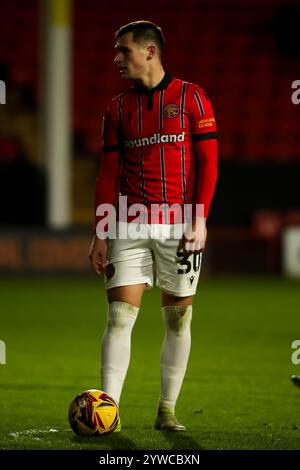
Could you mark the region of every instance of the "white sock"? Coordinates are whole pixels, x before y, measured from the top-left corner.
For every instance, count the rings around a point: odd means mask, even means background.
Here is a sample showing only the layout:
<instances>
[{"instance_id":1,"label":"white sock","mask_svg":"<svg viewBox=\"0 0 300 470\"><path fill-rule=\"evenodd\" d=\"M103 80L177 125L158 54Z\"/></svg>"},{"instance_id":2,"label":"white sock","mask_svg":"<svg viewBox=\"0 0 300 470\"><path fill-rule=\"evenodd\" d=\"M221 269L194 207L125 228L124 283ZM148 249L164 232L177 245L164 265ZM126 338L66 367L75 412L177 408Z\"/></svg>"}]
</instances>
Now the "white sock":
<instances>
[{"instance_id":1,"label":"white sock","mask_svg":"<svg viewBox=\"0 0 300 470\"><path fill-rule=\"evenodd\" d=\"M192 316L192 305L187 306L167 306L162 308L163 316L166 327L166 332L161 353L161 385L158 411L169 411L174 413L175 409L175 405L179 394L187 366L191 344L191 332L190 327Z\"/></svg>"},{"instance_id":2,"label":"white sock","mask_svg":"<svg viewBox=\"0 0 300 470\"><path fill-rule=\"evenodd\" d=\"M109 394L115 400L119 403L120 397L130 360L131 344L131 332L138 314L139 308L125 302L118 301L114 301L109 304L108 313L108 323L102 340L101 383L102 390Z\"/></svg>"}]
</instances>

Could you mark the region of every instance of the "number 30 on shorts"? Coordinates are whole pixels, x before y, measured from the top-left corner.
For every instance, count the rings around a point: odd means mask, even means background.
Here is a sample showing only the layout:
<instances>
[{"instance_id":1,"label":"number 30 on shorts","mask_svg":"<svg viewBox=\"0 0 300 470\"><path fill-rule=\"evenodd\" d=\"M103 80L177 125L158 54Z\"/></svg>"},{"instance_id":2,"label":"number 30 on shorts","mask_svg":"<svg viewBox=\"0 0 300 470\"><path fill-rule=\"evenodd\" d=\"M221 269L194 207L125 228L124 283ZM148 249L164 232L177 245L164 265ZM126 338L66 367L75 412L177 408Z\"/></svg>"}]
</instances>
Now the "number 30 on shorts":
<instances>
[{"instance_id":1,"label":"number 30 on shorts","mask_svg":"<svg viewBox=\"0 0 300 470\"><path fill-rule=\"evenodd\" d=\"M182 266L184 267L182 269L178 267L178 274L186 274L190 272L193 267L194 272L196 272L199 270L201 261L201 253L199 252L191 254L178 251L177 256L179 259L178 263Z\"/></svg>"}]
</instances>

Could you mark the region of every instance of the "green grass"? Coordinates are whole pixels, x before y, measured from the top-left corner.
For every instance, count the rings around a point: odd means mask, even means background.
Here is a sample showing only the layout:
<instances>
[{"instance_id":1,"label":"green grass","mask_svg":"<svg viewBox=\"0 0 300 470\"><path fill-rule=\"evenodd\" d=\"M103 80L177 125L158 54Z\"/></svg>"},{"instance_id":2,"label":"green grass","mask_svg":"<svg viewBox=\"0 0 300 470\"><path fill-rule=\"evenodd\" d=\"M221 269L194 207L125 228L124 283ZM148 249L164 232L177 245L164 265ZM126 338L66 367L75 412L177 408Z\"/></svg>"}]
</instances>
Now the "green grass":
<instances>
[{"instance_id":1,"label":"green grass","mask_svg":"<svg viewBox=\"0 0 300 470\"><path fill-rule=\"evenodd\" d=\"M133 332L131 363L123 391L121 406L122 432L98 438L80 438L74 435L68 425L67 414L69 403L78 392L88 388L99 388L99 367L100 341L106 322L106 308L105 293L101 281L93 278L36 278L1 280L1 304L0 337L7 344L7 364L0 367L0 449L223 449L300 449L300 390L290 382L291 374L300 374L300 367L291 363L291 343L300 337L300 282L269 278L252 278L200 279L198 293L195 299L192 327L192 347L188 369L177 406L177 417L189 428L186 433L165 433L153 430L153 425L159 392L159 356L164 333L159 304L159 292L155 289L145 294L139 317Z\"/></svg>"}]
</instances>

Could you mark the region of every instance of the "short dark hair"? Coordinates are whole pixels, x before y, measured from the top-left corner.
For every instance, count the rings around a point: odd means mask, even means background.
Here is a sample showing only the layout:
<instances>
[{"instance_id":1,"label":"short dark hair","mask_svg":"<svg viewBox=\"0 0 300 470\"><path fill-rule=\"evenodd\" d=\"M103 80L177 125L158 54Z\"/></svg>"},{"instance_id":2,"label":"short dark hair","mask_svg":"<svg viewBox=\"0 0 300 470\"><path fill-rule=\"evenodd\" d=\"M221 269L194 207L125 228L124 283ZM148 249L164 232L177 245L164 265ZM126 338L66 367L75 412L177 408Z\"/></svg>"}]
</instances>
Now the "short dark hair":
<instances>
[{"instance_id":1,"label":"short dark hair","mask_svg":"<svg viewBox=\"0 0 300 470\"><path fill-rule=\"evenodd\" d=\"M133 34L133 38L134 42L141 42L151 40L157 45L160 58L161 58L163 52L165 40L162 31L161 27L150 21L142 20L138 21L132 22L121 27L115 32L115 40L130 32L134 33Z\"/></svg>"}]
</instances>

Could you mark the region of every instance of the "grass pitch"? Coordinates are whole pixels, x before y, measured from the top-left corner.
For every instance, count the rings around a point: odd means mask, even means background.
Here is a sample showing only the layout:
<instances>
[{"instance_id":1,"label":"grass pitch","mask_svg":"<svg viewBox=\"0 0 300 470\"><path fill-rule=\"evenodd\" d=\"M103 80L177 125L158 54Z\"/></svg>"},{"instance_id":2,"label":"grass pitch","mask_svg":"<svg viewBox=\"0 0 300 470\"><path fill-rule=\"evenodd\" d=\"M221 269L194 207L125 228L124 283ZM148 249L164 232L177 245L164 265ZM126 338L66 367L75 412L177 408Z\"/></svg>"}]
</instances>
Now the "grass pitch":
<instances>
[{"instance_id":1,"label":"grass pitch","mask_svg":"<svg viewBox=\"0 0 300 470\"><path fill-rule=\"evenodd\" d=\"M300 375L300 365L293 365L291 361L293 340L300 339L300 282L269 278L257 277L253 278L234 278L200 279L198 293L195 299L192 326L192 346L188 369L177 406L177 416L187 427L187 433L167 433L154 430L153 426L159 391L159 356L164 333L159 304L159 291L155 289L145 294L139 317L133 331L131 363L123 391L121 404L122 432L96 438L80 438L73 434L68 424L67 415L69 404L77 393L88 388L99 388L99 368L100 340L106 324L106 301L102 282L94 278L34 278L1 280L1 302L0 339L6 342L7 363L0 366L0 449L187 449L300 449L300 389L289 380L292 374Z\"/></svg>"}]
</instances>

